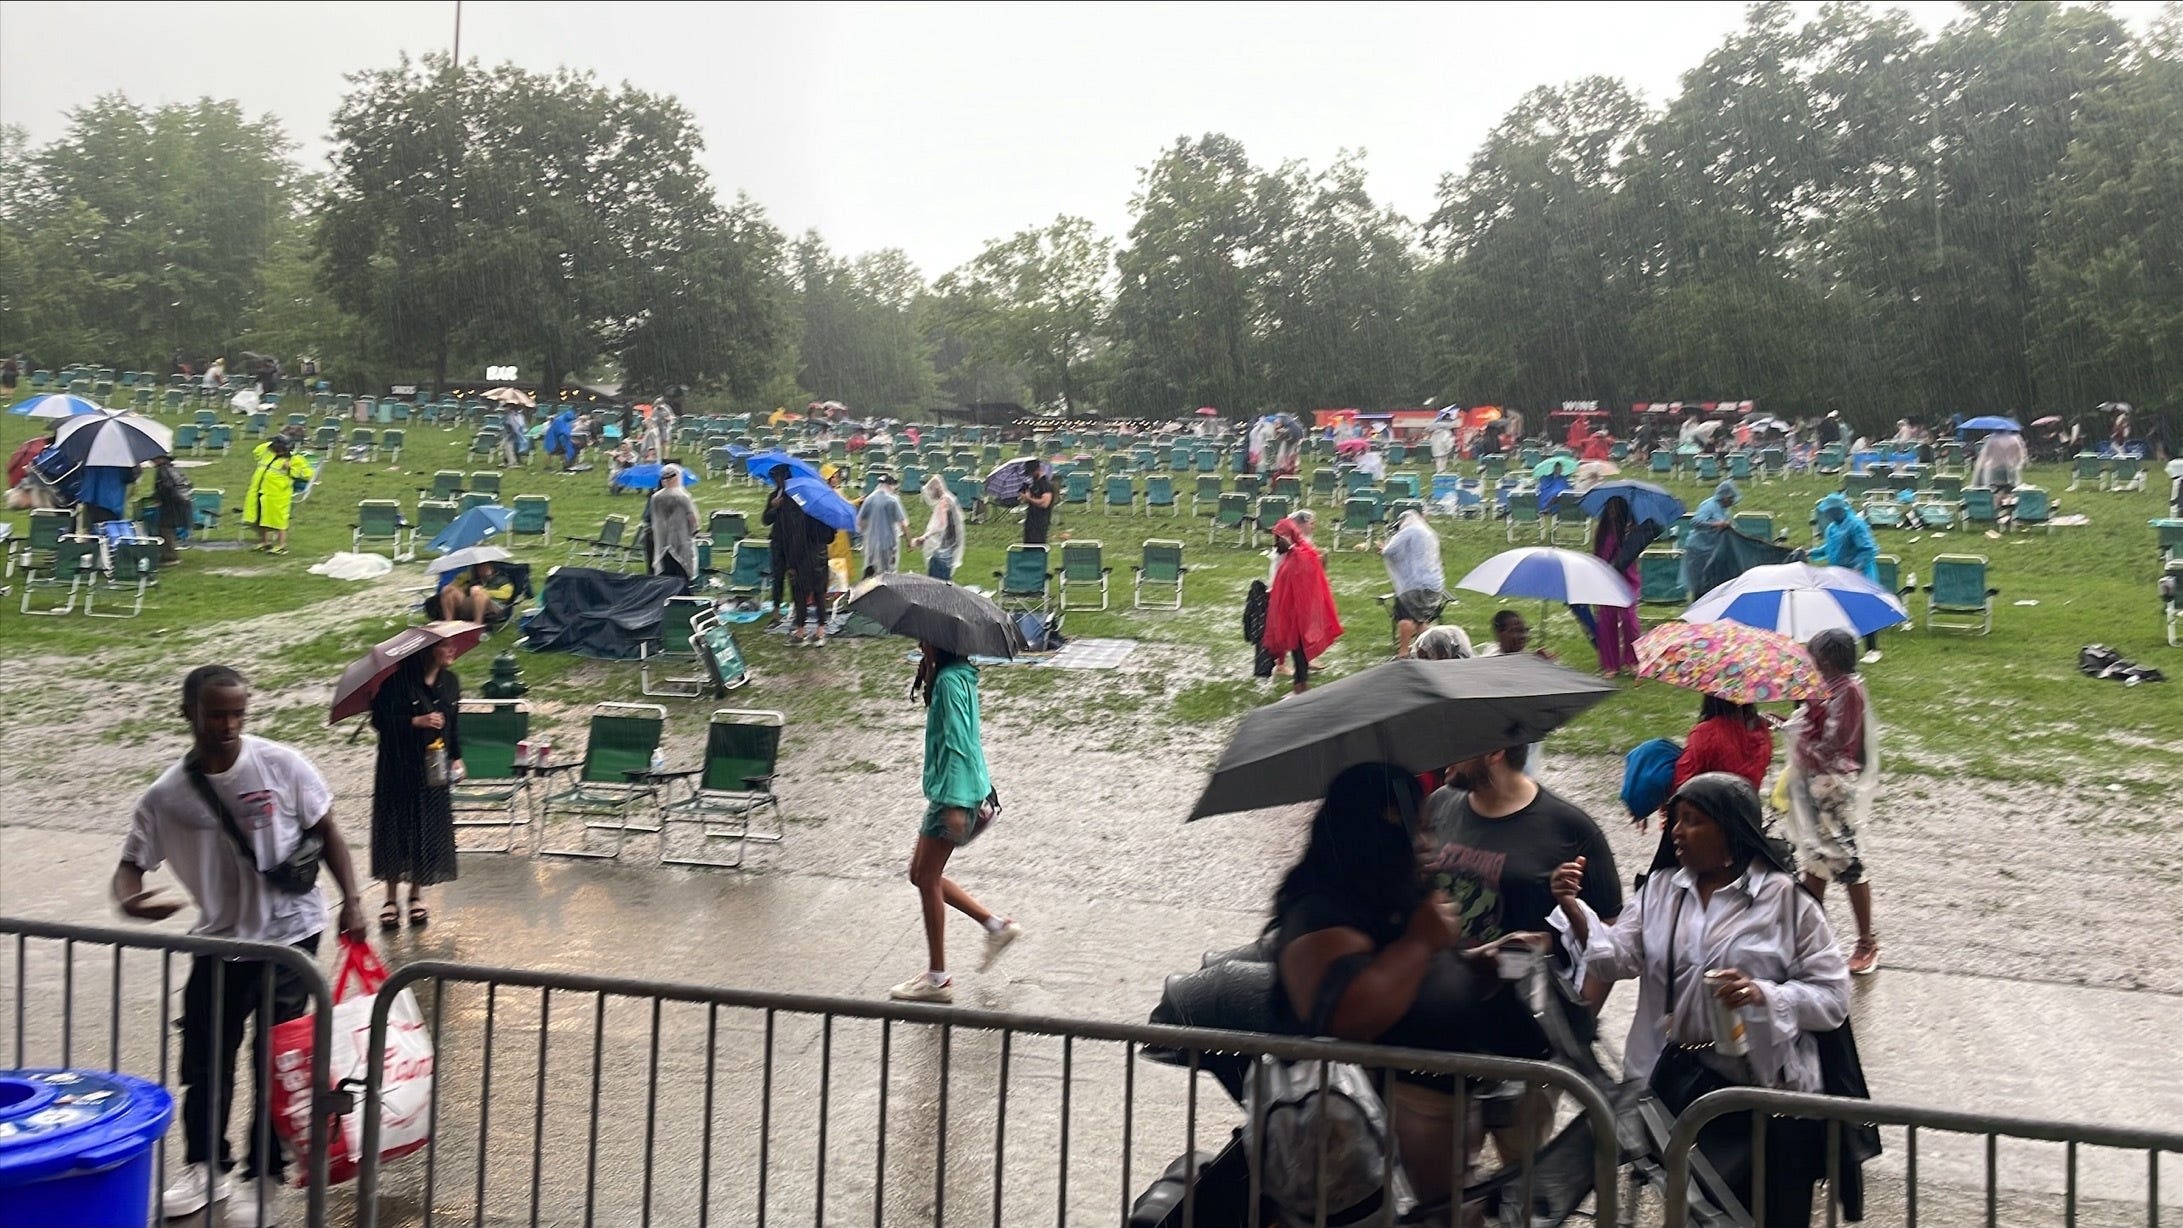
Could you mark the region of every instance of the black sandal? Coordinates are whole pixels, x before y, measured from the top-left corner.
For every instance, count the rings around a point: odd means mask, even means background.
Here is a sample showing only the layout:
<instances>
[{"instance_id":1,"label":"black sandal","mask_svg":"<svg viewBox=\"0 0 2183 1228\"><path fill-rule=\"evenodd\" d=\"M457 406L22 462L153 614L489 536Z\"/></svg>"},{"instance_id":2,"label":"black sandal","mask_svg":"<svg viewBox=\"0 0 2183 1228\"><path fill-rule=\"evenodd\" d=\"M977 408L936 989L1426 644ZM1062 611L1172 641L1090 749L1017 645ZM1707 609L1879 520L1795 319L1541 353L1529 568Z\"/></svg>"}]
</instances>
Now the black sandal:
<instances>
[{"instance_id":1,"label":"black sandal","mask_svg":"<svg viewBox=\"0 0 2183 1228\"><path fill-rule=\"evenodd\" d=\"M414 928L422 928L428 925L430 919L428 909L420 902L412 901L409 907L408 914L409 923Z\"/></svg>"},{"instance_id":2,"label":"black sandal","mask_svg":"<svg viewBox=\"0 0 2183 1228\"><path fill-rule=\"evenodd\" d=\"M394 901L389 901L383 905L379 915L379 925L382 931L394 931L400 928L400 915L398 906Z\"/></svg>"}]
</instances>

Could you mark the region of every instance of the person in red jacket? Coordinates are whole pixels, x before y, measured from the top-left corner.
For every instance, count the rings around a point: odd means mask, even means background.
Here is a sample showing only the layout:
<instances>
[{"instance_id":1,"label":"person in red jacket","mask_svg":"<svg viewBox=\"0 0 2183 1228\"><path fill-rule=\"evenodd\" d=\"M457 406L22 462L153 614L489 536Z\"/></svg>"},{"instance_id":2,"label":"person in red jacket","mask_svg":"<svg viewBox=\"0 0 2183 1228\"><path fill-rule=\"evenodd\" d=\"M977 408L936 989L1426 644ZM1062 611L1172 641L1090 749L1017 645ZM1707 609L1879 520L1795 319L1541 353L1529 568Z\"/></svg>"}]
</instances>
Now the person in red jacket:
<instances>
[{"instance_id":1,"label":"person in red jacket","mask_svg":"<svg viewBox=\"0 0 2183 1228\"><path fill-rule=\"evenodd\" d=\"M1674 768L1670 797L1693 777L1709 772L1726 772L1742 777L1763 793L1765 775L1772 762L1774 741L1771 724L1751 704L1741 704L1710 694L1703 698L1698 722L1691 731ZM1649 826L1649 816L1636 820L1641 830Z\"/></svg>"},{"instance_id":2,"label":"person in red jacket","mask_svg":"<svg viewBox=\"0 0 2183 1228\"><path fill-rule=\"evenodd\" d=\"M1275 657L1290 656L1294 667L1292 693L1302 694L1308 687L1310 661L1323 653L1344 632L1320 554L1294 520L1283 518L1272 529L1278 561L1268 596L1267 622L1260 644Z\"/></svg>"}]
</instances>

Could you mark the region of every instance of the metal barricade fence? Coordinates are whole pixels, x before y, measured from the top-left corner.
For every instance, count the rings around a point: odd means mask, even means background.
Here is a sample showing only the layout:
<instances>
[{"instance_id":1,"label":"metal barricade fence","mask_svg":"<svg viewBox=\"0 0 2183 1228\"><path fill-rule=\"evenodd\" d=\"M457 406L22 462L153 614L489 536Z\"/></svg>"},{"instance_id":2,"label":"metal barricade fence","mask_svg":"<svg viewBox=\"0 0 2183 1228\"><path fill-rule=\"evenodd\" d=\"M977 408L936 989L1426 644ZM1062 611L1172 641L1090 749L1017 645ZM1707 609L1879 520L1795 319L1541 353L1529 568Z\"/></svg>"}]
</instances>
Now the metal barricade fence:
<instances>
[{"instance_id":1,"label":"metal barricade fence","mask_svg":"<svg viewBox=\"0 0 2183 1228\"><path fill-rule=\"evenodd\" d=\"M177 1065L181 1054L174 1024L188 977L176 978L175 955L193 956L188 975L203 971L210 1007L209 1028L216 1038L234 1022L225 1018L230 977L256 976L259 1019L273 1018L276 982L249 965L274 965L294 976L311 1001L315 1020L310 1070L274 1072L271 1043L246 1083L225 1069L230 1055L220 1043L211 1046L208 1084L234 1083L234 1107L226 1117L238 1160L251 1150L252 1118L258 1119L258 1153L273 1155L273 1115L252 1113L260 1088L271 1088L277 1076L290 1087L313 1087L306 1176L307 1228L324 1224L330 1097L328 1071L333 999L323 974L310 954L298 948L157 931L66 925L0 916L0 935L12 936L12 989L0 982L0 997L11 998L1 1050L13 1068L95 1066L157 1082L175 1093L177 1115L157 1147L155 1172L171 1175L182 1166L166 1164L170 1139L184 1139L185 1113ZM102 966L84 976L78 973L87 949L106 952L89 958ZM200 1139L211 1158L221 1155L221 1139ZM157 997L150 997L141 986L156 977ZM206 1124L216 1134L221 1116L209 1115Z\"/></svg>"},{"instance_id":2,"label":"metal barricade fence","mask_svg":"<svg viewBox=\"0 0 2183 1228\"><path fill-rule=\"evenodd\" d=\"M1460 1075L1564 1092L1591 1130L1573 1162L1592 1183L1600 1223L1615 1223L1617 1150L1613 1112L1602 1093L1573 1072L1547 1063L1151 1025L1117 1025L961 1008L660 983L623 978L423 962L399 969L376 1000L369 1044L382 1052L399 993L412 990L437 1056L428 1116L431 1142L419 1152L382 1166L382 1069L374 1062L365 1093L359 1196L363 1226L461 1223L752 1224L1115 1224L1170 1161L1227 1145L1243 1114L1217 1089L1202 1103L1196 1073L1227 1055L1352 1063L1374 1073L1386 1098L1396 1071L1453 1076L1451 1168L1460 1175L1479 1144ZM1507 1190L1530 1205L1535 1149L1519 1146ZM1178 1221L1210 1226L1188 1194ZM1188 1192L1199 1159L1179 1159ZM1139 1063L1151 1051L1165 1051L1160 1065Z\"/></svg>"},{"instance_id":3,"label":"metal barricade fence","mask_svg":"<svg viewBox=\"0 0 2183 1228\"><path fill-rule=\"evenodd\" d=\"M2161 1222L2160 1165L2162 1152L2183 1155L2183 1132L2079 1124L1985 1113L1955 1111L1750 1087L1734 1087L1713 1092L1697 1100L1676 1121L1667 1149L1666 1225L1689 1223L1691 1173L1706 1152L1697 1146L1700 1132L1713 1122L1741 1112L1751 1114L1752 1185L1763 1189L1766 1180L1767 1130L1783 1118L1824 1122L1824 1172L1832 1178L1843 1166L1845 1126L1900 1127L1904 1170L1901 1207L1877 1214L1867 1205L1866 1222L1897 1223L1916 1228L1922 1211L1947 1223L1981 1222L1990 1228L2023 1221L2024 1210L2012 1209L2013 1219L2002 1215L2004 1189L2000 1142L2005 1139L2062 1144L2060 1224L2076 1228L2088 1209L2080 1189L2082 1148L2143 1152L2145 1157L2143 1219L2101 1219L2102 1223L2138 1223L2154 1228ZM1974 1207L1962 1207L1959 1187L1955 1207L1921 1206L1920 1135L1924 1130L1983 1139ZM2134 1192L2124 1193L2120 1166L2106 1165L2092 1196L2114 1208L2135 1203ZM1841 1210L1834 1180L1824 1186L1828 1228L1836 1224ZM2011 1193L2045 1201L2037 1187L2051 1182L2047 1174ZM2026 1156L2012 1157L2012 1171L2026 1177ZM1767 1228L1763 1208L1754 1208L1755 1228ZM1928 1189L1924 1202L1938 1202L1943 1195Z\"/></svg>"}]
</instances>

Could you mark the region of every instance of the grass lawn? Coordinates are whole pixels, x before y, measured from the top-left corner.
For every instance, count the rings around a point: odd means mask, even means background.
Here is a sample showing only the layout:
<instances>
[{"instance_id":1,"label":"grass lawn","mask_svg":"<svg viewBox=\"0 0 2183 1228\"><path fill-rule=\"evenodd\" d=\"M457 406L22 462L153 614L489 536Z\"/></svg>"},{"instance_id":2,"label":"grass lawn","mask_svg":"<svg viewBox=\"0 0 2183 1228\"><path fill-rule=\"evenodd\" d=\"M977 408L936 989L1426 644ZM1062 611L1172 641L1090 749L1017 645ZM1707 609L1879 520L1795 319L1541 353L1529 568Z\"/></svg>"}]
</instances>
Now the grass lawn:
<instances>
[{"instance_id":1,"label":"grass lawn","mask_svg":"<svg viewBox=\"0 0 2183 1228\"><path fill-rule=\"evenodd\" d=\"M2149 519L2165 511L2160 491L2064 493L2069 475L2058 466L2035 468L2031 478L2091 524L1990 539L1978 532L1880 531L1881 548L1923 583L1936 553L1983 553L2000 596L1991 636L1900 630L1882 635L1885 660L1869 671L1895 769L2059 786L2122 780L2129 794L2152 797L2183 752L2183 706L2171 685L2124 687L2079 676L2074 661L2082 644L2109 643L2127 657L2183 675L2183 652L2165 647L2154 583L2159 568ZM359 499L395 499L411 510L436 469L478 469L465 455L471 432L410 424L400 461L330 462L296 514L287 558L234 549L196 549L162 579L142 619L28 618L16 612L20 586L0 615L0 639L12 667L34 658L65 658L97 677L180 672L198 660L170 661L161 641L189 632L192 652L249 662L262 687L322 680L398 624L380 601L348 624L337 618L306 633L221 636L220 625L280 615L340 598L351 586L305 573L309 565L346 548ZM1189 515L1189 481L1181 479L1178 517L1061 508L1055 538L1098 539L1113 570L1111 609L1068 613L1067 633L1174 646L1204 667L1160 677L1133 670L1061 679L1066 670L992 669L986 684L999 701L1060 702L1122 717L1125 731L1160 716L1169 736L1223 722L1277 692L1252 678L1238 618L1244 590L1267 569L1264 550L1240 548L1232 531L1208 543L1208 521ZM856 701L898 691L903 670L887 668L834 676L830 693L810 693L816 671L773 638L748 627L739 637L759 679L732 702L792 708L800 720L853 725ZM1377 553L1334 542L1333 511L1322 510L1320 538L1348 632L1322 662L1325 679L1366 668L1389 654L1388 622L1376 596L1388 587ZM638 497L608 495L602 470L565 476L541 464L504 475L504 498L537 492L552 497L554 544L513 543L517 558L548 566L565 561L564 535L591 535L609 513L640 514ZM1600 706L1555 739L1557 750L1620 753L1649 736L1682 736L1696 713L1696 696L1647 682ZM527 654L522 661L535 698L577 703L639 698L635 667ZM1131 610L1131 569L1150 536L1188 542L1184 610ZM1836 479L1808 477L1746 486L1742 509L1774 513L1777 527L1802 544L1813 503ZM1449 582L1509 544L1501 523L1437 520ZM196 487L224 489L228 513L219 537L232 540L253 463L244 444L189 473ZM989 587L1021 522L1002 512L973 530L960 581ZM761 487L707 477L693 490L701 508L742 507L756 529ZM1596 658L1564 609L1545 624L1546 643L1577 668L1592 669ZM1446 615L1483 642L1495 600L1462 591ZM0 417L0 447L10 452L40 424ZM846 649L868 664L898 664L901 646ZM165 712L114 712L116 737ZM1696 482L1669 483L1692 504L1705 492ZM396 576L423 584L421 561L400 565ZM464 672L472 690L486 677L482 661ZM922 528L923 506L909 494L913 529ZM1198 752L1209 762L1218 747L1210 736ZM1537 626L1539 602L1518 605ZM7 513L20 535L28 514Z\"/></svg>"}]
</instances>

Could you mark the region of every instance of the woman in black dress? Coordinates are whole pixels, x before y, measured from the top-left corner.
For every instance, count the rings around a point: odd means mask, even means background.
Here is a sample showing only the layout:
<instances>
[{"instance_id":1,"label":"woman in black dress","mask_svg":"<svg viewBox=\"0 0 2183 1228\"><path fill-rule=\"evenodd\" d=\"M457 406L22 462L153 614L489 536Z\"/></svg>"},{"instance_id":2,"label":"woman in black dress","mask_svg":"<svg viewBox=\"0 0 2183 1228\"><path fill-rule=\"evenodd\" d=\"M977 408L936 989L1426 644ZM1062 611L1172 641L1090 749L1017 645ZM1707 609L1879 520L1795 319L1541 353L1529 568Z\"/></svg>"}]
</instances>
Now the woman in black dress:
<instances>
[{"instance_id":1,"label":"woman in black dress","mask_svg":"<svg viewBox=\"0 0 2183 1228\"><path fill-rule=\"evenodd\" d=\"M372 722L380 737L374 777L371 840L372 874L386 885L386 897L379 919L382 930L399 927L398 889L403 881L410 883L408 917L412 926L421 927L430 921L421 888L457 878L457 860L449 787L428 787L426 759L432 741L442 741L452 778L462 774L458 723L460 683L450 667L457 650L444 641L429 652L409 657L379 690L372 703Z\"/></svg>"}]
</instances>

